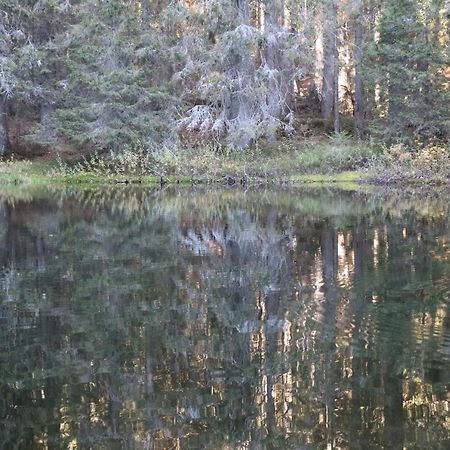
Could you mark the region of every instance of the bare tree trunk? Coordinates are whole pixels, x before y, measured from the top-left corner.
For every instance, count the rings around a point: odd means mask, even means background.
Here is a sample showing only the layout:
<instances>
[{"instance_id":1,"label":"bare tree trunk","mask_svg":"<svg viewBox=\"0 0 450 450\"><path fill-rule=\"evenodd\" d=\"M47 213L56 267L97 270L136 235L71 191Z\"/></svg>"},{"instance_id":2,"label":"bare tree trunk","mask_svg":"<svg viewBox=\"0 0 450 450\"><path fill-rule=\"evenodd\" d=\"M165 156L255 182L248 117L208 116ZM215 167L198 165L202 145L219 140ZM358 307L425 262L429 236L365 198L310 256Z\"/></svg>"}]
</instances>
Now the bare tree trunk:
<instances>
[{"instance_id":1,"label":"bare tree trunk","mask_svg":"<svg viewBox=\"0 0 450 450\"><path fill-rule=\"evenodd\" d=\"M338 31L336 26L335 29L335 40L334 49L335 53L334 60L334 132L339 134L340 130L339 106L339 61L338 38Z\"/></svg>"},{"instance_id":2,"label":"bare tree trunk","mask_svg":"<svg viewBox=\"0 0 450 450\"><path fill-rule=\"evenodd\" d=\"M267 45L265 51L265 58L267 66L274 72L269 81L267 102L269 111L272 118L272 122L269 126L268 135L269 140L274 141L276 140L277 119L280 117L284 100L282 76L282 65L279 44L277 34L280 30L280 25L282 18L282 13L284 6L284 2L277 0L266 0L265 5L265 24Z\"/></svg>"},{"instance_id":3,"label":"bare tree trunk","mask_svg":"<svg viewBox=\"0 0 450 450\"><path fill-rule=\"evenodd\" d=\"M356 3L356 8L354 21L355 43L353 54L354 54L355 72L355 99L354 122L355 134L358 139L362 138L364 134L364 114L365 110L364 99L364 89L362 71L362 66L363 52L362 48L363 42L363 19L362 15L363 11L362 6L362 1L358 0Z\"/></svg>"},{"instance_id":4,"label":"bare tree trunk","mask_svg":"<svg viewBox=\"0 0 450 450\"><path fill-rule=\"evenodd\" d=\"M335 73L336 43L336 38L337 6L335 0L327 0L325 4L324 20L323 24L324 60L323 72L322 91L322 100L321 105L322 117L326 120L331 120L335 102L335 84L336 78Z\"/></svg>"},{"instance_id":5,"label":"bare tree trunk","mask_svg":"<svg viewBox=\"0 0 450 450\"><path fill-rule=\"evenodd\" d=\"M364 114L365 122L369 123L372 119L378 115L379 99L379 94L378 92L379 80L377 76L375 79L367 83L364 96ZM377 36L375 32L379 19L379 5L376 5L372 2L366 2L365 13L367 17L367 21L364 36L365 42L369 43L373 46L377 41ZM365 129L365 133L367 134L369 130Z\"/></svg>"},{"instance_id":6,"label":"bare tree trunk","mask_svg":"<svg viewBox=\"0 0 450 450\"><path fill-rule=\"evenodd\" d=\"M150 0L143 0L140 2L141 8L141 12L142 28L144 31L149 29L150 28L151 8L150 4Z\"/></svg>"},{"instance_id":7,"label":"bare tree trunk","mask_svg":"<svg viewBox=\"0 0 450 450\"><path fill-rule=\"evenodd\" d=\"M0 98L0 156L1 156L8 152L10 143L9 144L8 121L8 111L7 98L3 94Z\"/></svg>"},{"instance_id":8,"label":"bare tree trunk","mask_svg":"<svg viewBox=\"0 0 450 450\"><path fill-rule=\"evenodd\" d=\"M259 30L263 29L262 28L262 23L261 19L262 15L262 6L263 0L255 0L253 4L253 6L251 10L251 21L252 25L256 27Z\"/></svg>"}]
</instances>

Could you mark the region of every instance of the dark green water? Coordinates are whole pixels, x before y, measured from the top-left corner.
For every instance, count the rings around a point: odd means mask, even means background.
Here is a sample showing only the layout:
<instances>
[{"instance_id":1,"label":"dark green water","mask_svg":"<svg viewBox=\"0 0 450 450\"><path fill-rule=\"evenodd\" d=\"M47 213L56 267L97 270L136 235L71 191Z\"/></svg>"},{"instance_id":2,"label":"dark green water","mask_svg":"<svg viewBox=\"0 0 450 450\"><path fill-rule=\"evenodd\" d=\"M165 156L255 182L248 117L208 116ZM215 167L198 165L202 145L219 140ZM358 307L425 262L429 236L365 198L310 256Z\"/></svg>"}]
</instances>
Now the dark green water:
<instances>
[{"instance_id":1,"label":"dark green water","mask_svg":"<svg viewBox=\"0 0 450 450\"><path fill-rule=\"evenodd\" d=\"M0 449L434 449L450 448L450 218L447 200L322 191L248 192L233 190L161 192L126 189L76 192L0 193Z\"/></svg>"}]
</instances>

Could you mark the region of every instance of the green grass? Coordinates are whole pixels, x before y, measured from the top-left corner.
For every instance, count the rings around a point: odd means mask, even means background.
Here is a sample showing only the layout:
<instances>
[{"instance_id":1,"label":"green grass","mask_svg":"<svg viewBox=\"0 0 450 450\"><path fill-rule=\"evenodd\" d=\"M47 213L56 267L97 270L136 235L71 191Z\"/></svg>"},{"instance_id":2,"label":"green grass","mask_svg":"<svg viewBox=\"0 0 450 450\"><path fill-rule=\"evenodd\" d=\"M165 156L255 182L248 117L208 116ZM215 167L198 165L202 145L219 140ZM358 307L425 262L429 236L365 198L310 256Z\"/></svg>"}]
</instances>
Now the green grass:
<instances>
[{"instance_id":1,"label":"green grass","mask_svg":"<svg viewBox=\"0 0 450 450\"><path fill-rule=\"evenodd\" d=\"M45 173L50 169L50 163L45 162L17 161L9 160L0 162L0 179L1 183L12 183L14 184L26 182L38 182L40 178L45 177Z\"/></svg>"},{"instance_id":2,"label":"green grass","mask_svg":"<svg viewBox=\"0 0 450 450\"><path fill-rule=\"evenodd\" d=\"M69 184L80 185L86 184L107 185L128 181L133 183L139 182L146 185L156 185L160 183L160 178L155 176L146 175L142 176L129 176L121 175L103 174L96 172L79 171L69 174L58 173L58 161L9 161L0 162L0 184L17 185L65 185Z\"/></svg>"},{"instance_id":3,"label":"green grass","mask_svg":"<svg viewBox=\"0 0 450 450\"><path fill-rule=\"evenodd\" d=\"M292 177L293 181L302 183L356 183L367 180L369 176L370 176L368 172L356 171L346 171L341 173L331 174L315 174L297 175Z\"/></svg>"},{"instance_id":4,"label":"green grass","mask_svg":"<svg viewBox=\"0 0 450 450\"><path fill-rule=\"evenodd\" d=\"M361 183L368 183L371 175L370 172L364 171L346 171L341 173L331 174L318 174L296 175L291 178L295 184L305 184L322 187L333 185L342 189L352 190L360 188Z\"/></svg>"},{"instance_id":5,"label":"green grass","mask_svg":"<svg viewBox=\"0 0 450 450\"><path fill-rule=\"evenodd\" d=\"M224 151L220 152L210 147L186 149L161 149L153 155L153 161L159 173L176 175L185 174L191 174L195 177L219 177L225 175L240 177L263 179L286 179L296 175L325 174L338 173L359 170L368 167L378 156L381 150L354 140L345 135L331 137L306 139L299 141L291 139L283 140L275 145L266 143L262 143L251 149L244 151Z\"/></svg>"},{"instance_id":6,"label":"green grass","mask_svg":"<svg viewBox=\"0 0 450 450\"><path fill-rule=\"evenodd\" d=\"M274 146L260 146L244 151L218 150L209 146L197 148L163 148L151 153L137 150L104 156L94 155L77 163L66 163L60 160L41 162L19 161L0 161L0 183L33 184L46 184L107 185L126 182L147 185L157 185L162 181L182 184L224 182L224 176L237 182L244 180L247 184L288 182L303 183L357 183L366 176L365 171L369 161L376 157L377 149L358 143L345 136L337 136L324 139L295 141L291 139L283 141Z\"/></svg>"}]
</instances>

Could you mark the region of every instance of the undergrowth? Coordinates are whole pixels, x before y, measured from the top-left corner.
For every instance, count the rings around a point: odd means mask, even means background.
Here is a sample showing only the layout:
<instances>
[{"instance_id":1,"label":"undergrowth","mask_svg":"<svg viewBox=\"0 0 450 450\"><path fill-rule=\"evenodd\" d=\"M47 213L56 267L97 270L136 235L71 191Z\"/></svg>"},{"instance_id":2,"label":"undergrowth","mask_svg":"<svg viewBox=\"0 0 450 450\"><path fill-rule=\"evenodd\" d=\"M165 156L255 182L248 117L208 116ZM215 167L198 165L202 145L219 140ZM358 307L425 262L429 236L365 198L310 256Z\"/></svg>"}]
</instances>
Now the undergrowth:
<instances>
[{"instance_id":1,"label":"undergrowth","mask_svg":"<svg viewBox=\"0 0 450 450\"><path fill-rule=\"evenodd\" d=\"M79 182L105 180L118 177L146 177L157 182L160 177L175 177L183 179L217 179L230 176L251 179L310 181L335 178L336 174L345 175L345 181L353 181L365 172L364 177L369 181L386 184L448 184L450 180L450 145L432 145L413 152L400 144L387 148L374 147L354 140L343 134L325 139L305 139L301 141L287 140L275 145L261 143L246 151L231 151L225 148L206 146L192 148L178 147L164 147L148 151L138 147L110 154L92 154L75 163L66 162L60 158L55 161L17 161L12 158L0 159L0 181L4 183L21 183L46 182L49 178L63 182L72 180Z\"/></svg>"},{"instance_id":2,"label":"undergrowth","mask_svg":"<svg viewBox=\"0 0 450 450\"><path fill-rule=\"evenodd\" d=\"M368 167L378 158L379 151L366 144L356 142L345 135L338 135L325 140L307 140L299 141L287 140L275 145L259 144L245 151L234 151L210 145L192 148L178 147L164 147L148 151L138 147L120 152L111 152L105 155L93 154L74 164L68 164L60 159L51 174L68 176L84 173L103 175L168 176L187 176L197 178L212 178L230 175L235 176L265 178L283 177L301 174L322 173L334 173Z\"/></svg>"},{"instance_id":3,"label":"undergrowth","mask_svg":"<svg viewBox=\"0 0 450 450\"><path fill-rule=\"evenodd\" d=\"M450 182L450 145L430 145L415 152L411 152L404 146L400 144L393 146L385 151L383 155L374 166L373 174L374 172L373 180L383 183L390 184L398 183L421 184L445 184Z\"/></svg>"}]
</instances>

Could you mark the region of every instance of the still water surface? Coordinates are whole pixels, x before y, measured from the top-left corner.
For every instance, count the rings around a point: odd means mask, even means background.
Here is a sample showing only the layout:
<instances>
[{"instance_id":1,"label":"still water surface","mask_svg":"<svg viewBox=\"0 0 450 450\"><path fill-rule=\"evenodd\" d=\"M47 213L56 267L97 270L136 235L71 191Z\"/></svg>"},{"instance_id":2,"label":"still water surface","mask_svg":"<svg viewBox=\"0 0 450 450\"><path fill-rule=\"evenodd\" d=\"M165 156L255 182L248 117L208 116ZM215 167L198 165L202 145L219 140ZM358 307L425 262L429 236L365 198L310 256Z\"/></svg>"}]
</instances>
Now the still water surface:
<instances>
[{"instance_id":1,"label":"still water surface","mask_svg":"<svg viewBox=\"0 0 450 450\"><path fill-rule=\"evenodd\" d=\"M190 191L159 191L127 188L115 190L77 191L0 194L0 449L448 449L450 445L450 216L447 201L358 193L319 191L242 192L238 190Z\"/></svg>"}]
</instances>

